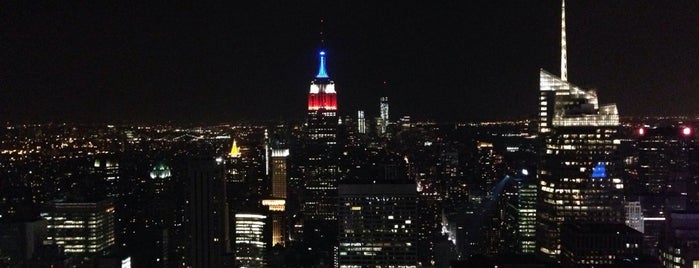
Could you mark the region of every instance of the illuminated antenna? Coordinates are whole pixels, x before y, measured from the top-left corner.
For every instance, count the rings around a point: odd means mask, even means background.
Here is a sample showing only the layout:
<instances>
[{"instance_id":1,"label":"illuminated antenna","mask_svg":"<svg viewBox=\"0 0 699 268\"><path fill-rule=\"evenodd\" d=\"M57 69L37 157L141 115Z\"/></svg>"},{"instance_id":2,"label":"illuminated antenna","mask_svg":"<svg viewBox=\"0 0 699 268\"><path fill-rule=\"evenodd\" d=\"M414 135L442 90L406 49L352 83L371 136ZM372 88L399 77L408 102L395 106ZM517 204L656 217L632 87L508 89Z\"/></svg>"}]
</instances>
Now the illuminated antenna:
<instances>
[{"instance_id":1,"label":"illuminated antenna","mask_svg":"<svg viewBox=\"0 0 699 268\"><path fill-rule=\"evenodd\" d=\"M565 10L565 0L562 0L561 21L561 76L561 80L563 81L567 81L567 54L566 33Z\"/></svg>"},{"instance_id":2,"label":"illuminated antenna","mask_svg":"<svg viewBox=\"0 0 699 268\"><path fill-rule=\"evenodd\" d=\"M327 74L325 65L326 61L325 56L325 51L321 50L319 53L320 58L319 69L318 73L316 76L316 78L329 78L328 74Z\"/></svg>"},{"instance_id":3,"label":"illuminated antenna","mask_svg":"<svg viewBox=\"0 0 699 268\"><path fill-rule=\"evenodd\" d=\"M329 78L329 77L326 70L326 61L324 47L324 37L322 28L324 20L321 17L321 28L320 35L321 49L319 53L320 58L319 69L316 78Z\"/></svg>"}]
</instances>

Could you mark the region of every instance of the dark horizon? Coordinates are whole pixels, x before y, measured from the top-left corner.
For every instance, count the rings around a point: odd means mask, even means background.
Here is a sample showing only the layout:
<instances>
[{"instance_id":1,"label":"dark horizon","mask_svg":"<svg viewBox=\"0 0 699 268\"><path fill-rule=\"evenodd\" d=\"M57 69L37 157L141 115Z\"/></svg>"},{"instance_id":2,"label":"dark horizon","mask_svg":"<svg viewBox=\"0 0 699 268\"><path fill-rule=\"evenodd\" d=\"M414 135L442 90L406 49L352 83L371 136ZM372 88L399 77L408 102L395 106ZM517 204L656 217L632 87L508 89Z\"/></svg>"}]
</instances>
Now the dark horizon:
<instances>
[{"instance_id":1,"label":"dark horizon","mask_svg":"<svg viewBox=\"0 0 699 268\"><path fill-rule=\"evenodd\" d=\"M108 123L147 122L203 123L245 121L304 120L308 85L316 72L322 18L329 74L337 86L340 114L355 116L358 109L364 110L368 118L378 116L378 97L389 96L392 120L408 114L414 118L453 121L520 119L532 117L537 111L538 72L540 68L559 75L560 29L560 1L549 0L533 2L520 1L497 3L486 1L408 4L370 3L360 5L350 2L257 3L213 5L191 5L87 3L9 3L1 12L3 66L0 70L1 122L104 122ZM597 88L601 103L617 103L621 116L670 115L696 115L699 96L699 46L699 1L658 2L621 0L617 1L567 1L568 75L572 83L585 88Z\"/></svg>"}]
</instances>

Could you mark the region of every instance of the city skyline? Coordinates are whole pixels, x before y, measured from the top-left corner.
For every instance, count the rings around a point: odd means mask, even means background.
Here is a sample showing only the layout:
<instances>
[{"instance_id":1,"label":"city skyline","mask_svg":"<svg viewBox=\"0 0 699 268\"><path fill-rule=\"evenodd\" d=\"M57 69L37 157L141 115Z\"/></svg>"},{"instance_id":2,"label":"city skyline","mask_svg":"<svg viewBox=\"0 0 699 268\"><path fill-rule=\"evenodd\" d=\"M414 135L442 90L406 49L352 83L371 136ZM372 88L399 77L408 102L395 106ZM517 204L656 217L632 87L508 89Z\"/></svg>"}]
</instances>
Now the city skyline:
<instances>
[{"instance_id":1,"label":"city skyline","mask_svg":"<svg viewBox=\"0 0 699 268\"><path fill-rule=\"evenodd\" d=\"M302 105L310 78L315 75L321 28L325 40L323 47L328 54L328 72L338 83L340 115L354 116L357 110L364 110L368 119L378 116L379 97L389 96L393 118L409 115L419 119L474 120L534 118L536 112L535 95L538 88L537 72L541 68L554 71L559 69L559 1L544 1L533 3L425 3L419 6L378 3L356 6L348 2L328 3L311 1L296 5L263 3L225 6L159 6L152 4L137 6L111 6L104 4L77 4L73 7L16 3L5 10L6 43L4 53L2 114L8 122L226 122L244 120L301 120L306 107ZM697 113L694 103L699 97L695 72L697 68L697 28L693 27L699 19L699 5L691 0L660 3L623 1L612 3L568 1L567 5L568 57L569 80L586 88L593 84L605 102L616 102L623 115L692 115ZM628 100L632 96L653 96Z\"/></svg>"}]
</instances>

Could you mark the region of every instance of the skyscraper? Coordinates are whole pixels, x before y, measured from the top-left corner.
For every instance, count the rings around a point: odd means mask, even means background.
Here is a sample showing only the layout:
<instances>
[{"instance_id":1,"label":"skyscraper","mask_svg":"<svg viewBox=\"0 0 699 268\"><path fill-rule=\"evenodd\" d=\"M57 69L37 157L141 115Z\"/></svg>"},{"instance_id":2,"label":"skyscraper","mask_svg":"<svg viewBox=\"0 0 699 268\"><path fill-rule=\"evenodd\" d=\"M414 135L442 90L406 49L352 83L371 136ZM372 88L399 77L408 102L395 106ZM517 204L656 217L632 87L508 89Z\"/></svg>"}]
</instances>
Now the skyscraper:
<instances>
[{"instance_id":1,"label":"skyscraper","mask_svg":"<svg viewBox=\"0 0 699 268\"><path fill-rule=\"evenodd\" d=\"M676 211L669 213L667 222L665 224L665 229L663 237L659 244L660 254L660 259L662 263L662 267L695 267L699 266L699 252L696 245L699 244L699 212L695 210L688 210L686 211Z\"/></svg>"},{"instance_id":2,"label":"skyscraper","mask_svg":"<svg viewBox=\"0 0 699 268\"><path fill-rule=\"evenodd\" d=\"M55 201L49 204L46 211L41 214L48 221L47 228L48 232L47 239L51 241L63 249L66 254L74 255L87 258L92 260L100 254L105 253L112 248L115 243L114 216L115 208L113 202L109 199L90 202Z\"/></svg>"},{"instance_id":3,"label":"skyscraper","mask_svg":"<svg viewBox=\"0 0 699 268\"><path fill-rule=\"evenodd\" d=\"M365 117L364 112L363 110L359 110L357 114L357 119L358 133L362 134L366 134L366 121Z\"/></svg>"},{"instance_id":4,"label":"skyscraper","mask_svg":"<svg viewBox=\"0 0 699 268\"><path fill-rule=\"evenodd\" d=\"M190 237L188 265L195 267L222 267L224 256L230 252L228 220L228 206L226 200L226 191L223 162L210 158L192 159L188 165L189 186L190 196L188 207L188 216L187 223Z\"/></svg>"},{"instance_id":5,"label":"skyscraper","mask_svg":"<svg viewBox=\"0 0 699 268\"><path fill-rule=\"evenodd\" d=\"M417 213L417 192L415 184L342 184L339 189L340 200L339 217L339 268L366 267L402 267L406 268L417 267L417 244L418 240L416 223Z\"/></svg>"},{"instance_id":6,"label":"skyscraper","mask_svg":"<svg viewBox=\"0 0 699 268\"><path fill-rule=\"evenodd\" d=\"M338 122L337 111L337 100L334 81L330 80L326 70L326 54L323 50L319 52L320 58L319 69L315 78L311 83L308 101L306 153L308 158L305 175L305 182L303 212L306 218L312 220L336 220L337 179L337 143L336 139Z\"/></svg>"},{"instance_id":7,"label":"skyscraper","mask_svg":"<svg viewBox=\"0 0 699 268\"><path fill-rule=\"evenodd\" d=\"M521 254L531 254L535 252L536 215L536 205L537 187L536 182L527 177L508 179L508 184L503 192L504 210L504 218L503 220L504 228L501 229L505 238L505 243L504 248L508 251Z\"/></svg>"},{"instance_id":8,"label":"skyscraper","mask_svg":"<svg viewBox=\"0 0 699 268\"><path fill-rule=\"evenodd\" d=\"M382 135L386 133L387 131L387 127L389 123L389 108L388 97L381 97L380 100L380 116L382 124L381 125L381 133Z\"/></svg>"},{"instance_id":9,"label":"skyscraper","mask_svg":"<svg viewBox=\"0 0 699 268\"><path fill-rule=\"evenodd\" d=\"M285 210L287 194L287 158L289 154L289 149L273 149L271 155L272 169L272 184L270 198L262 200L262 204L268 208L272 224L271 232L272 230L272 246L278 245L285 246L286 242L286 223Z\"/></svg>"},{"instance_id":10,"label":"skyscraper","mask_svg":"<svg viewBox=\"0 0 699 268\"><path fill-rule=\"evenodd\" d=\"M266 248L266 244L264 240L264 235L263 231L265 223L266 216L260 214L246 213L240 213L235 215L235 227L236 261L237 267L246 268L260 268L265 267L265 263L264 256Z\"/></svg>"},{"instance_id":11,"label":"skyscraper","mask_svg":"<svg viewBox=\"0 0 699 268\"><path fill-rule=\"evenodd\" d=\"M338 128L337 99L334 82L330 80L326 70L326 51L319 51L320 60L318 72L311 84L308 99L307 126L303 152L305 156L303 186L301 202L303 241L308 246L311 257L319 265L333 263L337 242L337 193L339 162L337 139Z\"/></svg>"},{"instance_id":12,"label":"skyscraper","mask_svg":"<svg viewBox=\"0 0 699 268\"><path fill-rule=\"evenodd\" d=\"M643 229L646 251L653 255L657 255L657 247L663 228L666 217L672 210L696 209L697 193L696 186L699 164L696 143L692 128L686 125L680 126L664 123L645 125L635 130L636 139L634 144L637 150L634 176L630 177L627 191L634 199L638 198L642 212L640 224Z\"/></svg>"},{"instance_id":13,"label":"skyscraper","mask_svg":"<svg viewBox=\"0 0 699 268\"><path fill-rule=\"evenodd\" d=\"M560 224L567 220L587 222L619 222L623 221L622 194L623 184L614 158L614 153L619 143L615 138L619 123L616 105L598 106L595 91L584 91L543 71L541 71L541 91L555 91L555 98L551 100L554 107L554 113L551 119L552 125L547 132L541 133L545 141L545 147L538 172L539 184L537 215L537 240L540 253L556 257L560 252Z\"/></svg>"},{"instance_id":14,"label":"skyscraper","mask_svg":"<svg viewBox=\"0 0 699 268\"><path fill-rule=\"evenodd\" d=\"M560 253L560 239L561 225L564 221L623 223L622 190L624 186L613 155L620 142L616 138L619 122L618 112L615 104L599 105L595 90L583 90L567 81L565 27L565 3L562 7L562 51L561 78L556 77L541 69L540 74L540 87L539 134L544 140L544 146L538 172L539 185L537 203L537 243L538 253L557 259Z\"/></svg>"}]
</instances>

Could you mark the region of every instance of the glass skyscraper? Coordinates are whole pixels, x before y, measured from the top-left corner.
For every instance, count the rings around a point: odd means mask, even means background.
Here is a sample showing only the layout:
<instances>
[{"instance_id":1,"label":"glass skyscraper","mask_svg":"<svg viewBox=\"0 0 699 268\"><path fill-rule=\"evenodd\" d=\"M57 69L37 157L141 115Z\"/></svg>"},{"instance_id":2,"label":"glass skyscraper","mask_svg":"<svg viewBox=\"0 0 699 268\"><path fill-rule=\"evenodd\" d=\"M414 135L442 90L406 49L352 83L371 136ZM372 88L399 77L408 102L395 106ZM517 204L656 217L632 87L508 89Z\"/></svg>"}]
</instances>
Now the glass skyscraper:
<instances>
[{"instance_id":1,"label":"glass skyscraper","mask_svg":"<svg viewBox=\"0 0 699 268\"><path fill-rule=\"evenodd\" d=\"M556 258L560 253L560 227L564 221L584 222L603 222L618 223L623 222L623 214L622 197L623 185L615 156L616 149L620 142L616 136L619 125L619 118L616 105L599 105L595 90L583 90L542 70L540 74L540 119L539 134L544 140L545 146L542 153L538 173L539 184L537 204L537 247L539 253Z\"/></svg>"}]
</instances>

